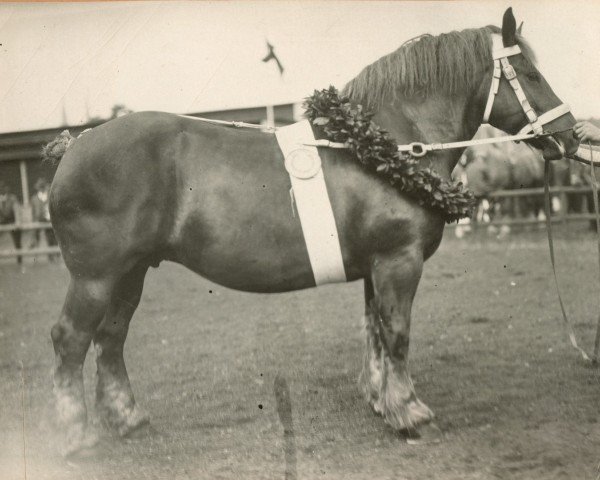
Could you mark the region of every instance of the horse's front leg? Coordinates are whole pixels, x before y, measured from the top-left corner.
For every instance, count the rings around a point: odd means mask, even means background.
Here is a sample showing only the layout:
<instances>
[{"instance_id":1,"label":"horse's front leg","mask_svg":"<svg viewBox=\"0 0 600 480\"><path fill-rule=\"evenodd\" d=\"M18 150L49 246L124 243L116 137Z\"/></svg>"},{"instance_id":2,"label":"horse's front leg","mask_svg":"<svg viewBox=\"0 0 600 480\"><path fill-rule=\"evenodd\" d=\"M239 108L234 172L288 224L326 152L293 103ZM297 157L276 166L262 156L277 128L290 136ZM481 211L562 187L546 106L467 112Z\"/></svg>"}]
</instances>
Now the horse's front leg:
<instances>
[{"instance_id":1,"label":"horse's front leg","mask_svg":"<svg viewBox=\"0 0 600 480\"><path fill-rule=\"evenodd\" d=\"M375 303L373 284L370 278L364 278L364 285L365 310L364 319L365 336L366 340L363 367L359 380L364 394L369 404L374 411L379 414L384 414L380 400L380 394L382 387L383 375L382 377L383 348L379 333L379 329L378 310Z\"/></svg>"},{"instance_id":2,"label":"horse's front leg","mask_svg":"<svg viewBox=\"0 0 600 480\"><path fill-rule=\"evenodd\" d=\"M377 310L377 325L383 353L383 359L381 363L382 377L378 401L374 404L392 428L415 433L416 427L431 420L433 415L429 408L417 398L408 368L408 357L411 307L422 272L423 258L422 252L417 247L410 247L394 253L375 257L371 272L374 291L374 303Z\"/></svg>"}]
</instances>

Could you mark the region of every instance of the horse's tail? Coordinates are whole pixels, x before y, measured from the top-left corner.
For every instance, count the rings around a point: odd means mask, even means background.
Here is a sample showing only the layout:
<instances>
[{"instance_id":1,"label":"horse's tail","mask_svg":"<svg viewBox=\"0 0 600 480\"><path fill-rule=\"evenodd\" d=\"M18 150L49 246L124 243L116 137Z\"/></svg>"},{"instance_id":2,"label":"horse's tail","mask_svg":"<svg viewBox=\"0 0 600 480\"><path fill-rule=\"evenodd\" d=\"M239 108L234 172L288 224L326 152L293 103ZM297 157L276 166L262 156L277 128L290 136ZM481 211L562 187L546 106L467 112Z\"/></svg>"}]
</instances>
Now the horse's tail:
<instances>
[{"instance_id":1,"label":"horse's tail","mask_svg":"<svg viewBox=\"0 0 600 480\"><path fill-rule=\"evenodd\" d=\"M64 130L53 140L43 147L42 152L42 162L47 162L53 165L57 165L60 161L71 143L76 137L71 136L68 130Z\"/></svg>"}]
</instances>

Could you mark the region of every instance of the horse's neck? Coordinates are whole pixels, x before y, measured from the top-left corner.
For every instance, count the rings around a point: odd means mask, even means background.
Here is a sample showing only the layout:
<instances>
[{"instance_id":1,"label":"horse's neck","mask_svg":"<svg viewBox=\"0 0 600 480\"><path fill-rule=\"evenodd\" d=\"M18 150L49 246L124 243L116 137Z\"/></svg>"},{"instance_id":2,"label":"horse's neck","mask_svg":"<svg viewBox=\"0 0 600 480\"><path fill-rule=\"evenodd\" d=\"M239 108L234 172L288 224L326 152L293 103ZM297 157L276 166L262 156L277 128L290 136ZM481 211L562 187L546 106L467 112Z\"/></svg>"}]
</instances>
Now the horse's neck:
<instances>
[{"instance_id":1,"label":"horse's neck","mask_svg":"<svg viewBox=\"0 0 600 480\"><path fill-rule=\"evenodd\" d=\"M392 137L400 144L407 144L412 142L435 143L444 143L472 139L480 124L481 117L478 111L472 111L466 95L452 97L446 96L431 96L427 98L402 98L389 103L380 109L374 120L391 133ZM425 166L430 167L444 177L449 178L452 171L455 167L464 149L452 149L429 153L422 158L421 163Z\"/></svg>"}]
</instances>

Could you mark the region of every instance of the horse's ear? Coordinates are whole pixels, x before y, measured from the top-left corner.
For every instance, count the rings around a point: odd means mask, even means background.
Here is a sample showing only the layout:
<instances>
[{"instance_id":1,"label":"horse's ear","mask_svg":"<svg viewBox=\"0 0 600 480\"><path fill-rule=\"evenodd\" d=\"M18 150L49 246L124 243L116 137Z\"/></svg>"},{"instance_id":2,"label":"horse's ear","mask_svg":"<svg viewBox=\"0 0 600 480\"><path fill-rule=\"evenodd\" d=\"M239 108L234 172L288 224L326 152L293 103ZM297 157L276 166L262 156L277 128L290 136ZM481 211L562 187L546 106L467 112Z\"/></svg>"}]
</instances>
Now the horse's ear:
<instances>
[{"instance_id":1,"label":"horse's ear","mask_svg":"<svg viewBox=\"0 0 600 480\"><path fill-rule=\"evenodd\" d=\"M505 47L509 47L516 44L516 21L513 14L511 6L505 12L503 18L502 29L502 33L503 43Z\"/></svg>"},{"instance_id":2,"label":"horse's ear","mask_svg":"<svg viewBox=\"0 0 600 480\"><path fill-rule=\"evenodd\" d=\"M523 23L524 23L522 20L519 26L516 31L516 32L519 36L522 35L522 31Z\"/></svg>"}]
</instances>

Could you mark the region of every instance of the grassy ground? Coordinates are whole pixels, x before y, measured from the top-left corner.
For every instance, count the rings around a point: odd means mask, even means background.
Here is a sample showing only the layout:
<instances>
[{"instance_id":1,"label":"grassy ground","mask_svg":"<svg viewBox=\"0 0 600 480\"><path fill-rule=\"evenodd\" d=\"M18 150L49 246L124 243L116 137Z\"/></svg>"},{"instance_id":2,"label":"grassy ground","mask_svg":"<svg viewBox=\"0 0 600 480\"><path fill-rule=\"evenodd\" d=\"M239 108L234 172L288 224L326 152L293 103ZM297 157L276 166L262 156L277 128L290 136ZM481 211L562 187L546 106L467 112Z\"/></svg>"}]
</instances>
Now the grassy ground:
<instances>
[{"instance_id":1,"label":"grassy ground","mask_svg":"<svg viewBox=\"0 0 600 480\"><path fill-rule=\"evenodd\" d=\"M489 479L597 479L600 474L600 371L584 364L569 346L562 327L543 232L532 232L501 241L482 236L460 241L449 235L426 267L414 308L411 350L413 376L419 397L433 409L444 437L438 445L408 445L365 405L357 386L362 352L362 284L335 285L283 295L256 295L230 291L210 283L176 265L166 264L149 273L141 306L134 318L126 349L126 360L138 402L151 413L152 428L136 439L119 440L104 431L96 456L76 462L66 462L58 456L51 402L51 369L54 356L48 331L58 315L69 275L61 264L29 263L23 269L11 264L0 264L0 479L24 479L24 447L28 479L119 479L284 478L285 452L295 453L297 478ZM595 239L582 229L561 232L557 245L560 277L568 309L582 344L591 349L599 303ZM279 375L290 388L294 436L284 436L274 396L274 382ZM85 368L88 405L92 405L94 366L90 358ZM92 422L98 423L92 406Z\"/></svg>"}]
</instances>

